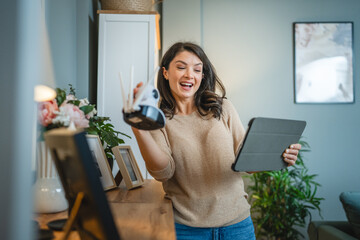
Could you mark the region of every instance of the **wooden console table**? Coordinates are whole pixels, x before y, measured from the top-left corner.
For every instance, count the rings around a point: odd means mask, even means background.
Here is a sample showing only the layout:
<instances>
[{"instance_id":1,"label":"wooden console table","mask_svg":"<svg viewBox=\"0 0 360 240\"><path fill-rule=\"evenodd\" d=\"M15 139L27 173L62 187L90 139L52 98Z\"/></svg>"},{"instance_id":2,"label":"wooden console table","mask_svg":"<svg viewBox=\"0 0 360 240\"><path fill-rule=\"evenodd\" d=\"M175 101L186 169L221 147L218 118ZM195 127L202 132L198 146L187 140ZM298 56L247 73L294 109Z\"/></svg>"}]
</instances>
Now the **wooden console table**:
<instances>
[{"instance_id":1,"label":"wooden console table","mask_svg":"<svg viewBox=\"0 0 360 240\"><path fill-rule=\"evenodd\" d=\"M145 184L141 187L128 191L123 183L117 188L106 192L107 197L111 208L115 223L118 228L121 238L125 240L129 239L134 240L139 239L143 240L152 239L166 240L175 239L175 231L173 215L172 204L170 200L164 198L164 192L161 183L154 180L145 180ZM57 219L66 218L68 213L65 211L60 213L50 214L40 214L35 216L34 219L39 222L41 228L47 229L47 222ZM74 240L80 239L78 233L74 231L70 234L69 239ZM64 233L54 231L55 239L59 239Z\"/></svg>"}]
</instances>

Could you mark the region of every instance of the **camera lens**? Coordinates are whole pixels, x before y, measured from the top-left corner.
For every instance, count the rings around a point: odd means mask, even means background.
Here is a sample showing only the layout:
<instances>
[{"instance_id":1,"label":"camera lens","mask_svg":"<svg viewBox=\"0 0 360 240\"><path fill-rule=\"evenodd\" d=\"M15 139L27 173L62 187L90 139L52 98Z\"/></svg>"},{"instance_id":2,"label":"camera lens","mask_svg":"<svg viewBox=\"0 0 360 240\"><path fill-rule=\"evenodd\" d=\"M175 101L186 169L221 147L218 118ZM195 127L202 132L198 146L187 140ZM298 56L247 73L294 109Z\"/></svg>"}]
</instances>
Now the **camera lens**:
<instances>
[{"instance_id":1,"label":"camera lens","mask_svg":"<svg viewBox=\"0 0 360 240\"><path fill-rule=\"evenodd\" d=\"M159 97L158 91L155 89L151 92L153 93L153 97L156 99L160 98Z\"/></svg>"}]
</instances>

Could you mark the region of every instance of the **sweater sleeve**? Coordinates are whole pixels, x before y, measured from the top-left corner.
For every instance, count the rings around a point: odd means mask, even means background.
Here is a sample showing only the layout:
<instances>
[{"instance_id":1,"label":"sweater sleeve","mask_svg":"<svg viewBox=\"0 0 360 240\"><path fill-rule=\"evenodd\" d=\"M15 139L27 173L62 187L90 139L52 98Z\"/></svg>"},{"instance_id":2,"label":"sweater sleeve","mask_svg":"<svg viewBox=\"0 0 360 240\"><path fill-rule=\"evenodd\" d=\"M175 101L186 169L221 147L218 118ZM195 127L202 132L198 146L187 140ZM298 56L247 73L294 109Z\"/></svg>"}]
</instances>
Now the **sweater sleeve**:
<instances>
[{"instance_id":1,"label":"sweater sleeve","mask_svg":"<svg viewBox=\"0 0 360 240\"><path fill-rule=\"evenodd\" d=\"M155 171L152 170L147 167L147 169L151 175L152 176L157 180L163 182L164 182L172 177L174 173L175 169L175 163L173 159L171 150L168 138L164 127L163 129L155 130L150 132L153 138L161 150L168 156L169 160L169 162L167 166L163 169Z\"/></svg>"},{"instance_id":2,"label":"sweater sleeve","mask_svg":"<svg viewBox=\"0 0 360 240\"><path fill-rule=\"evenodd\" d=\"M223 105L224 117L226 121L228 127L233 137L233 144L234 152L236 155L244 138L245 134L245 129L235 108L232 103L228 100L224 99Z\"/></svg>"}]
</instances>

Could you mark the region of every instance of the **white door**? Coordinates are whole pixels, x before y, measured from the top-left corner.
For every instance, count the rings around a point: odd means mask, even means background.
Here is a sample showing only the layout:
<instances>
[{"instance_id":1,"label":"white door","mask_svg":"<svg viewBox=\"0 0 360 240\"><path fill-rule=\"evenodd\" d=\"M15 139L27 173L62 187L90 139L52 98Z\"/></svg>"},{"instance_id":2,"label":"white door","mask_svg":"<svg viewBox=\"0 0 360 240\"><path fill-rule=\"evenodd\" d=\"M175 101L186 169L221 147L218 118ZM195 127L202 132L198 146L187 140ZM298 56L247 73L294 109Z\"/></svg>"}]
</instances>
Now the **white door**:
<instances>
[{"instance_id":1,"label":"white door","mask_svg":"<svg viewBox=\"0 0 360 240\"><path fill-rule=\"evenodd\" d=\"M120 81L118 76L121 71L126 91L130 90L130 71L132 64L134 67L134 85L140 82L146 82L148 78L153 72L157 63L155 60L156 55L155 40L156 36L155 31L155 15L135 14L100 14L99 29L99 51L98 74L97 107L99 116L107 116L111 118L111 123L114 125L116 130L130 135L133 139L123 138L126 145L130 145L142 174L144 178L149 178L148 174L134 135L131 130L130 126L123 121L123 113L122 115L123 102L121 94ZM115 168L113 172L118 171Z\"/></svg>"}]
</instances>

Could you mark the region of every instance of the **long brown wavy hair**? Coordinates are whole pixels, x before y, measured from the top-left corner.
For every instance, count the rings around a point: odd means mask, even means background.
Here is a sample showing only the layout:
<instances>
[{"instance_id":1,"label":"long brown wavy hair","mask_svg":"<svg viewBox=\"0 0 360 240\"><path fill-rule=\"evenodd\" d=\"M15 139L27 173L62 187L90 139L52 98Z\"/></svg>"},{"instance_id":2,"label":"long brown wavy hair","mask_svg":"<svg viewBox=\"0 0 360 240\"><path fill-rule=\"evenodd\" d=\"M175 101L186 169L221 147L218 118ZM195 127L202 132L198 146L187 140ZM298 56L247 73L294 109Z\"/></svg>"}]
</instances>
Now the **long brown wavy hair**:
<instances>
[{"instance_id":1,"label":"long brown wavy hair","mask_svg":"<svg viewBox=\"0 0 360 240\"><path fill-rule=\"evenodd\" d=\"M160 108L164 113L168 117L171 119L175 114L176 101L171 92L169 81L164 78L163 73L163 67L168 71L170 63L178 53L185 51L195 54L203 63L203 78L200 86L198 90L195 94L195 105L198 111L202 116L206 116L212 114L214 118L220 119L222 111L223 98L225 98L226 92L225 88L221 81L217 75L214 67L201 47L191 42L178 42L171 46L165 54L162 59L157 81L157 87L160 93ZM220 90L221 96L216 93L216 89Z\"/></svg>"}]
</instances>

